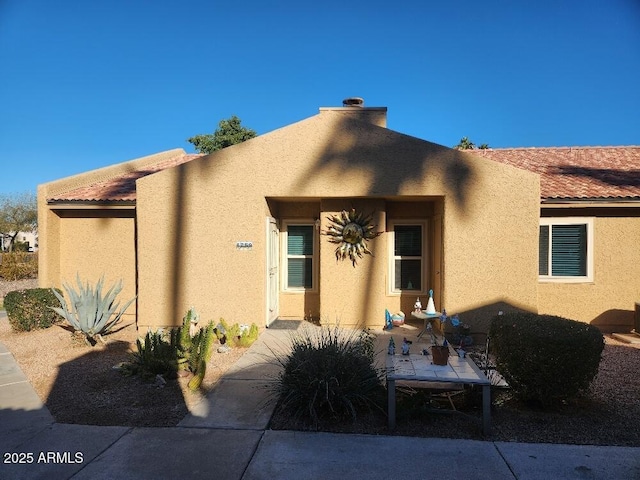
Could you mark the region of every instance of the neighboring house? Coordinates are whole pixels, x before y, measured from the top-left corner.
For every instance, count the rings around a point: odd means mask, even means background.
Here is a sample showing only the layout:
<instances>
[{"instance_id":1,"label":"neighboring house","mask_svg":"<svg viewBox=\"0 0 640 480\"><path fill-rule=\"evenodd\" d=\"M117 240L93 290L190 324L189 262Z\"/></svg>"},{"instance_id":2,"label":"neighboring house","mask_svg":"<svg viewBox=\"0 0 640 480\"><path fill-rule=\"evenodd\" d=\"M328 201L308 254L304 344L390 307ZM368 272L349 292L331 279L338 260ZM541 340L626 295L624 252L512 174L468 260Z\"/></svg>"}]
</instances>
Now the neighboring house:
<instances>
[{"instance_id":1,"label":"neighboring house","mask_svg":"<svg viewBox=\"0 0 640 480\"><path fill-rule=\"evenodd\" d=\"M592 323L604 330L629 331L633 321L634 302L640 302L640 146L615 147L529 148L474 150L475 155L534 172L540 175L541 192L538 309L542 313L551 313Z\"/></svg>"},{"instance_id":2,"label":"neighboring house","mask_svg":"<svg viewBox=\"0 0 640 480\"><path fill-rule=\"evenodd\" d=\"M18 232L18 234L16 237L16 242L26 243L29 252L33 252L38 250L38 234L35 232ZM0 251L9 251L11 242L11 238L13 238L13 231L8 233L0 233Z\"/></svg>"},{"instance_id":3,"label":"neighboring house","mask_svg":"<svg viewBox=\"0 0 640 480\"><path fill-rule=\"evenodd\" d=\"M497 311L518 308L543 313L557 314L609 328L631 329L634 302L640 300L640 254L637 247L640 230L640 148L456 150L386 129L386 108L367 108L357 105L323 109L315 116L206 156L173 150L41 185L38 190L40 247L40 286L59 286L77 276L94 281L104 274L109 282L124 279L123 299L138 294L136 307L130 309L139 327L177 325L191 305L206 319L224 318L230 322L270 324L274 319L313 319L325 323L384 325L384 310L410 312L418 296L425 302L432 288L437 308L458 314L475 328L484 328ZM366 255L356 263L337 260L327 234L331 216L350 209L372 215L380 235L367 243L374 256Z\"/></svg>"}]
</instances>

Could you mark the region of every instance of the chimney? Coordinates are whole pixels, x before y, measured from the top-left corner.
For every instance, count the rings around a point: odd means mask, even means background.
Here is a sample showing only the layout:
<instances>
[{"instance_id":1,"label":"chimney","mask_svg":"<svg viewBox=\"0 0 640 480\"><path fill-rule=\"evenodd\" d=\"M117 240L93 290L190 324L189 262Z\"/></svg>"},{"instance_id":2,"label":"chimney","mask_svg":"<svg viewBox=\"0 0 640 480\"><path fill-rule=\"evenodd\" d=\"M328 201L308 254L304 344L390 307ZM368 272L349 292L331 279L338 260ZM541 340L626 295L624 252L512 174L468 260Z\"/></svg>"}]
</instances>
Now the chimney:
<instances>
[{"instance_id":1,"label":"chimney","mask_svg":"<svg viewBox=\"0 0 640 480\"><path fill-rule=\"evenodd\" d=\"M348 118L352 118L386 128L386 119L387 107L364 107L364 99L360 97L348 97L343 100L342 107L320 107L320 113L327 112L336 112Z\"/></svg>"},{"instance_id":2,"label":"chimney","mask_svg":"<svg viewBox=\"0 0 640 480\"><path fill-rule=\"evenodd\" d=\"M360 97L350 97L343 100L343 107L364 107L364 99Z\"/></svg>"}]
</instances>

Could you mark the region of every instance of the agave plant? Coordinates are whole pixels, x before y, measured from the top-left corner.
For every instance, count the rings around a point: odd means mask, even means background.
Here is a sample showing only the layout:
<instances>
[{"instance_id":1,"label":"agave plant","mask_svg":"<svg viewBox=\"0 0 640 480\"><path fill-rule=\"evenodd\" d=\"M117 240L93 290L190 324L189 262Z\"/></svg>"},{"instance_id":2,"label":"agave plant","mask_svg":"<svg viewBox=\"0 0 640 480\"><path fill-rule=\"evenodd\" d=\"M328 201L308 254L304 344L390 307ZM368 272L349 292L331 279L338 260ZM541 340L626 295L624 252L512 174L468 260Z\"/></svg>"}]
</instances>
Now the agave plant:
<instances>
[{"instance_id":1,"label":"agave plant","mask_svg":"<svg viewBox=\"0 0 640 480\"><path fill-rule=\"evenodd\" d=\"M63 285L71 303L70 308L62 295L54 290L52 291L61 303L61 308L50 307L66 319L75 330L84 334L86 342L92 345L98 340L104 342L101 335L107 333L118 323L122 316L135 299L135 297L125 303L118 312L119 302L114 301L123 288L121 279L109 289L103 297L104 275L100 278L94 289L89 283L83 284L78 274L77 279L78 291L67 284Z\"/></svg>"}]
</instances>

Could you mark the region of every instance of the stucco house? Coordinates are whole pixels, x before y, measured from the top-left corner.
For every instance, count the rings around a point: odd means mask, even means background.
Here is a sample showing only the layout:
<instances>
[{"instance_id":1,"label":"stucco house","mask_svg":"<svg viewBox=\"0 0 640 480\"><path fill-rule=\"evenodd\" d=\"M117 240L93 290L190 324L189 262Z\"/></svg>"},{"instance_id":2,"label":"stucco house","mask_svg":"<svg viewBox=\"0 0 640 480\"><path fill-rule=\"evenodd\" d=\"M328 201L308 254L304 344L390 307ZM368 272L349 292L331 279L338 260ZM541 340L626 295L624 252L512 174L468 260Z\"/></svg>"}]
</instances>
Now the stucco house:
<instances>
[{"instance_id":1,"label":"stucco house","mask_svg":"<svg viewBox=\"0 0 640 480\"><path fill-rule=\"evenodd\" d=\"M610 329L632 329L634 303L640 300L640 147L506 149L459 151L387 129L385 107L365 107L358 101L322 109L314 116L208 155L187 154L179 148L41 185L38 190L40 249L39 281L42 287L59 286L77 275L93 281L104 274L109 282L124 279L123 299L137 294L136 307L129 310L139 327L177 325L191 305L206 319L224 318L230 322L269 324L276 319L313 319L327 324L383 326L385 310L410 312L418 296L424 301L432 288L437 308L461 314L466 322L479 326L499 310L514 308L562 315ZM374 237L366 243L372 255L365 254L355 263L335 257L337 244L330 242L331 218L353 210L363 216L371 214Z\"/></svg>"}]
</instances>

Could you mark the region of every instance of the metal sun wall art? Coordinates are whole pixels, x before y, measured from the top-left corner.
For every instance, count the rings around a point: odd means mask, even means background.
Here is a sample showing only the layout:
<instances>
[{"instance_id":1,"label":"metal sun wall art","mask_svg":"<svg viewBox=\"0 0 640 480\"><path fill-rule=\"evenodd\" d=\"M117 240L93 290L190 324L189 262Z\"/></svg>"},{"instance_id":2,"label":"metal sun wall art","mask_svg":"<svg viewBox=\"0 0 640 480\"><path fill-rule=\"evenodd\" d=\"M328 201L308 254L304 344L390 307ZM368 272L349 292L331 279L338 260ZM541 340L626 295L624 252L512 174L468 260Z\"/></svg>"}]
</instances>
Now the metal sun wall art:
<instances>
[{"instance_id":1,"label":"metal sun wall art","mask_svg":"<svg viewBox=\"0 0 640 480\"><path fill-rule=\"evenodd\" d=\"M338 215L332 215L327 218L332 223L324 234L329 236L329 242L338 244L335 250L336 260L343 260L348 257L352 262L352 264L355 268L358 258L363 258L364 254L372 255L372 253L368 248L366 242L378 236L383 232L375 232L376 225L372 225L372 215L365 215L361 212L356 213L356 209L352 209L348 212L344 210Z\"/></svg>"}]
</instances>

